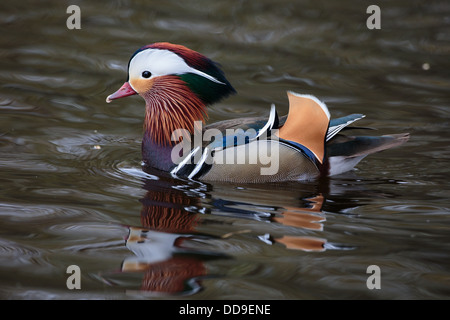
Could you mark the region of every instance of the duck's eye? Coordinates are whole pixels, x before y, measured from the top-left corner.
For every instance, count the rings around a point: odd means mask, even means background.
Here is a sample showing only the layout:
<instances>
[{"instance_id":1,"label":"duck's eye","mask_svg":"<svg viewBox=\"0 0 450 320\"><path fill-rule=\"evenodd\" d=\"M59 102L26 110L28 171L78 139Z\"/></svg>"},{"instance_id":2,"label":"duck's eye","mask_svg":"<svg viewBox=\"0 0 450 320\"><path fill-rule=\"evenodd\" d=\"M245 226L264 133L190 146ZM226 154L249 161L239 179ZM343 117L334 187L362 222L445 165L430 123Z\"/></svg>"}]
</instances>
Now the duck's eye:
<instances>
[{"instance_id":1,"label":"duck's eye","mask_svg":"<svg viewBox=\"0 0 450 320\"><path fill-rule=\"evenodd\" d=\"M142 77L145 78L150 78L152 74L150 73L152 72L147 71L143 71L142 73Z\"/></svg>"}]
</instances>

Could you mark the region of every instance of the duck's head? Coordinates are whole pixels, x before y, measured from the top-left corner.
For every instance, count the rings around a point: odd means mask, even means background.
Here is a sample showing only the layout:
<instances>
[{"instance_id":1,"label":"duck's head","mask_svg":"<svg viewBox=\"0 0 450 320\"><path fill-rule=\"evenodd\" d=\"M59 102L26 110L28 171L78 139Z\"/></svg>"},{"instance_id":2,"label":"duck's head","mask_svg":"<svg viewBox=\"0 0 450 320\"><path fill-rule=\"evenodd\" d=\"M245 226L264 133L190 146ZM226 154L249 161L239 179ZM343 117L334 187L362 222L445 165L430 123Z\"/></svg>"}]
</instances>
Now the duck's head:
<instances>
[{"instance_id":1,"label":"duck's head","mask_svg":"<svg viewBox=\"0 0 450 320\"><path fill-rule=\"evenodd\" d=\"M119 90L107 97L107 102L120 98L136 94L142 96L146 102L146 115L144 126L146 133L157 143L164 144L171 143L171 133L177 129L186 129L193 133L195 121L199 120L204 121L207 115L206 106L212 104L229 95L235 93L234 89L225 77L223 73L216 63L199 53L183 46L167 43L154 43L143 47L136 51L130 59L128 66L128 79Z\"/></svg>"}]
</instances>

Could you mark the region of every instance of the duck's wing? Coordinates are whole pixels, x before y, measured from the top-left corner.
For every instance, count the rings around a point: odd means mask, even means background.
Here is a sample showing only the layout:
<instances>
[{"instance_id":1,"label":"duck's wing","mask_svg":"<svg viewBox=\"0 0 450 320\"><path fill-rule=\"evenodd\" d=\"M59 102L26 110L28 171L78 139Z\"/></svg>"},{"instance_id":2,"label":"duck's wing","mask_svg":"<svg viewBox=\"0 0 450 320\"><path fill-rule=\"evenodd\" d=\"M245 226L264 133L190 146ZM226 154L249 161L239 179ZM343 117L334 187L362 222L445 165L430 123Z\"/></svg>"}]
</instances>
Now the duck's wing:
<instances>
[{"instance_id":1,"label":"duck's wing","mask_svg":"<svg viewBox=\"0 0 450 320\"><path fill-rule=\"evenodd\" d=\"M244 182L262 182L296 180L308 180L316 177L325 170L325 157L330 166L329 175L335 175L350 170L361 160L369 154L397 146L408 140L410 134L404 134L376 137L362 136L364 137L347 136L340 134L343 130L354 129L351 125L365 116L361 114L355 114L331 120L326 105L313 96L297 94L292 92L288 92L289 102L289 115L279 118L273 105L268 117L259 117L238 119L222 121L205 127L203 134L203 143L190 151L189 155L171 172L177 175L213 181ZM271 152L269 162L263 163L259 157L256 163L252 163L253 156L269 148ZM262 173L262 169L266 169L268 163L271 165L276 164L276 170L269 173Z\"/></svg>"},{"instance_id":2,"label":"duck's wing","mask_svg":"<svg viewBox=\"0 0 450 320\"><path fill-rule=\"evenodd\" d=\"M289 104L289 113L282 126L278 125L280 121L270 120L277 118L269 116L269 120L248 143L218 143L227 148L217 149L214 155L214 164L209 166L203 165L199 172L203 180L238 182L267 182L297 180L307 180L315 178L320 174L319 167L323 160L325 152L325 138L329 123L329 113L327 107L315 97L288 92ZM269 139L255 139L259 137L266 137L262 135L274 128L279 130L271 135ZM225 159L230 159L235 161L223 161ZM233 166L228 164L233 162Z\"/></svg>"},{"instance_id":3,"label":"duck's wing","mask_svg":"<svg viewBox=\"0 0 450 320\"><path fill-rule=\"evenodd\" d=\"M214 154L228 148L235 148L242 145L246 145L251 142L256 141L261 137L269 137L273 128L278 128L278 117L275 106L273 104L268 117L258 117L238 119L227 120L219 122L206 126L202 132L202 138L201 145L195 146L191 151L170 173L180 176L186 176L189 178L194 178L203 175L206 171L210 169ZM191 140L195 141L195 137Z\"/></svg>"}]
</instances>

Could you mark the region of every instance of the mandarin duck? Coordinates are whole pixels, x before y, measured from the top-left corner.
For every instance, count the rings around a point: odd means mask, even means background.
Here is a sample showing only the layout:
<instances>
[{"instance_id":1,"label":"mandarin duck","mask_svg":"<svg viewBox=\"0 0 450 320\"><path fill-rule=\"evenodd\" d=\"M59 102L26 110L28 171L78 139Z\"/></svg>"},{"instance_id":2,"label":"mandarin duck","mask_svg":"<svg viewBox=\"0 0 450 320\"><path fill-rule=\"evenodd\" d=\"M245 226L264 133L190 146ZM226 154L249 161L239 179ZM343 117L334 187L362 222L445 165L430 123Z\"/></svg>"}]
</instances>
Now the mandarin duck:
<instances>
[{"instance_id":1,"label":"mandarin duck","mask_svg":"<svg viewBox=\"0 0 450 320\"><path fill-rule=\"evenodd\" d=\"M143 169L151 168L168 172L175 176L205 181L218 181L242 183L257 183L298 180L311 180L326 176L333 176L352 170L366 155L403 144L409 137L408 133L378 136L358 136L342 135L343 130L357 129L349 125L363 118L364 114L354 114L330 120L330 113L325 103L311 95L288 92L289 110L288 115L279 117L273 104L267 117L254 117L226 120L203 126L207 118L207 107L236 92L217 63L203 55L182 45L161 42L147 45L137 50L131 57L128 64L128 79L117 91L107 97L108 103L115 99L138 94L144 99L146 104L142 145Z\"/></svg>"}]
</instances>

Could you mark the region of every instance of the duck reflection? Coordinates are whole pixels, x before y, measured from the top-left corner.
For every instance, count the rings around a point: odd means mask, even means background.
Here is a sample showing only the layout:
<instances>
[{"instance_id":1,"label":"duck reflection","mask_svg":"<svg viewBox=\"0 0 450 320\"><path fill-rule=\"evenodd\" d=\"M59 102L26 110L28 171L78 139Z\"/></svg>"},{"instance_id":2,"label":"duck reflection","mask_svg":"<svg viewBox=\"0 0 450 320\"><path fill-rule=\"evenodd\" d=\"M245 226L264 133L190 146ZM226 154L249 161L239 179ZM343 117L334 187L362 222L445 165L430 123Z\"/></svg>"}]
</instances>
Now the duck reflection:
<instances>
[{"instance_id":1,"label":"duck reflection","mask_svg":"<svg viewBox=\"0 0 450 320\"><path fill-rule=\"evenodd\" d=\"M128 227L129 233L125 244L135 255L124 260L122 266L123 273L143 274L140 290L158 294L192 294L202 289L202 280L214 276L210 270L218 270L210 265L221 259L233 259L226 253L221 252L233 242L232 238L244 233L249 234L268 245L282 246L289 250L297 250L307 252L321 252L338 247L328 243L324 236L324 224L326 217L322 210L328 189L316 184L306 184L300 189L298 184L292 185L287 184L275 186L235 186L215 184L213 186L190 180L183 180L159 176L157 180L144 180L145 196L141 199L142 207L140 215L141 225ZM216 235L201 233L201 229L215 230ZM213 215L221 216L225 219L213 219Z\"/></svg>"},{"instance_id":2,"label":"duck reflection","mask_svg":"<svg viewBox=\"0 0 450 320\"><path fill-rule=\"evenodd\" d=\"M129 227L129 234L126 240L126 247L136 255L125 260L122 265L122 272L144 272L144 277L142 283L141 290L157 293L172 293L191 294L201 289L200 278L207 275L205 261L215 258L225 258L225 256L212 252L201 251L190 248L186 243L198 239L205 239L209 236L199 234L194 230L199 222L199 213L189 211L199 207L199 199L203 196L202 192L191 187L189 196L168 181L161 180L157 181L147 180L144 187L147 191L142 201L141 220L142 227ZM191 194L196 193L196 198Z\"/></svg>"}]
</instances>

